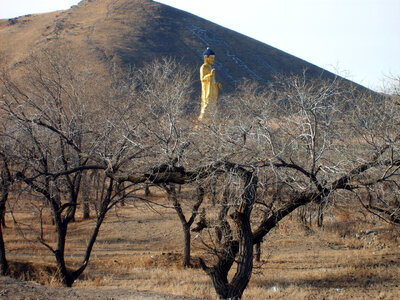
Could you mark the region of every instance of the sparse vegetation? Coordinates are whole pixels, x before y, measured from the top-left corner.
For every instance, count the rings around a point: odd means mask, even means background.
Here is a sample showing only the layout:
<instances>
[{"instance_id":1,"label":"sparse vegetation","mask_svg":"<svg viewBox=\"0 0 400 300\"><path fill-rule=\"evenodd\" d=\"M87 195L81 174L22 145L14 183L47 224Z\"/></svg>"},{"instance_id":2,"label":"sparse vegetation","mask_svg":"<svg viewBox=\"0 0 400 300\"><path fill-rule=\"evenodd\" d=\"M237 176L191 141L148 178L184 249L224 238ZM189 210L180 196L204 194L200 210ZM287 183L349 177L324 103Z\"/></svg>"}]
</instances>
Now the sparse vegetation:
<instances>
[{"instance_id":1,"label":"sparse vegetation","mask_svg":"<svg viewBox=\"0 0 400 300\"><path fill-rule=\"evenodd\" d=\"M261 263L257 264L244 297L246 299L297 299L320 298L335 299L339 297L365 299L370 298L395 299L399 296L398 287L399 266L398 257L398 242L384 238L381 233L356 236L368 229L388 230L398 237L398 230L385 225L371 217L364 219L361 213L356 214L364 221L351 228L356 234L343 238L341 230L334 226L340 221L328 211L326 225L321 229L316 226L310 231L293 219L286 218L278 227L271 231L269 238L262 245ZM109 289L113 289L113 297L117 299L129 298L128 288L133 295L136 290L213 299L217 297L208 276L199 268L183 269L182 264L182 240L180 223L165 197L163 192L154 190L150 199L166 206L150 210L145 203L129 203L122 209L110 212L94 249L91 261L82 277L74 284L75 288L90 289L93 298ZM60 286L59 282L52 272L46 272L45 268L55 268L54 262L48 251L37 244L27 221L33 217L26 206L26 212L17 213L18 220L26 225L9 223L5 231L9 260L12 269L14 263L30 263L39 268L38 272L27 274L19 273L16 277L22 280L33 280L47 285ZM84 238L90 231L93 224L89 221L81 221L82 215L78 213L77 222L71 225L70 247L82 252L84 245ZM203 254L198 238L194 238L192 260ZM67 261L74 265L81 261L67 249ZM50 238L52 234L50 221L46 226L46 238ZM27 239L22 239L17 230L18 226L24 232ZM361 243L361 248L351 248L353 243ZM59 298L67 292L61 289ZM386 246L379 246L382 238ZM137 196L144 196L144 192L140 192Z\"/></svg>"},{"instance_id":2,"label":"sparse vegetation","mask_svg":"<svg viewBox=\"0 0 400 300\"><path fill-rule=\"evenodd\" d=\"M207 122L196 123L187 108L192 94L191 71L171 59L161 59L125 73L114 65L105 76L81 67L78 55L58 40L55 48L44 48L16 69L2 74L0 151L2 196L0 206L2 223L0 229L1 273L49 284L77 285L83 287L113 286L155 290L159 292L226 299L259 298L366 297L395 298L397 291L400 211L399 192L399 127L399 94L385 95L350 88L337 78L329 81L302 76L278 77L266 88L250 82L243 84ZM260 249L259 262L254 260L254 248L257 244ZM88 209L95 212L96 217L88 218ZM153 191L149 194L144 191L149 185Z\"/></svg>"}]
</instances>

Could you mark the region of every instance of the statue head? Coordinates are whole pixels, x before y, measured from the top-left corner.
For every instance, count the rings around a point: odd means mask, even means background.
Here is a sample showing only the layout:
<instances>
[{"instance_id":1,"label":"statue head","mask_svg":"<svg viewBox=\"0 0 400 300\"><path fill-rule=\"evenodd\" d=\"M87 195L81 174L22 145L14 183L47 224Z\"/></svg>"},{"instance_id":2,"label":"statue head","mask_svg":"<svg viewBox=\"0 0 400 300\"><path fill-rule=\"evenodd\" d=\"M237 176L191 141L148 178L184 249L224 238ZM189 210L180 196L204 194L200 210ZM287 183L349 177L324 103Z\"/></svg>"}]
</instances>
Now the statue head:
<instances>
[{"instance_id":1,"label":"statue head","mask_svg":"<svg viewBox=\"0 0 400 300\"><path fill-rule=\"evenodd\" d=\"M207 49L203 52L204 60L205 63L211 65L213 64L215 58L215 54L208 46Z\"/></svg>"}]
</instances>

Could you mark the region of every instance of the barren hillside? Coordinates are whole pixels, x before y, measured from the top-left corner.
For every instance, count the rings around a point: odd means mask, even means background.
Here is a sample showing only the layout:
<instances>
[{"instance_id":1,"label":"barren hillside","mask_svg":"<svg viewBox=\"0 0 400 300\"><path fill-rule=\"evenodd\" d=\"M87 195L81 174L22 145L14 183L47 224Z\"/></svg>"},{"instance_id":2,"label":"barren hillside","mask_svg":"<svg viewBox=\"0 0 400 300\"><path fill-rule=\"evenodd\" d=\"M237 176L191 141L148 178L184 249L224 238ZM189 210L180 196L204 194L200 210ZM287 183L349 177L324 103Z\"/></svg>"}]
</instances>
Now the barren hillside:
<instances>
[{"instance_id":1,"label":"barren hillside","mask_svg":"<svg viewBox=\"0 0 400 300\"><path fill-rule=\"evenodd\" d=\"M223 83L225 91L230 91L245 77L265 83L275 74L299 74L306 68L311 76L331 77L335 75L270 46L180 10L149 0L84 0L69 10L37 15L30 15L8 20L0 20L1 50L5 55L9 64L15 64L23 60L31 53L57 38L68 42L82 53L82 61L86 64L111 66L115 63L139 66L146 62L165 56L177 58L181 62L196 70L202 62L202 53L207 46L212 47L217 56L215 66L218 71L219 80Z\"/></svg>"}]
</instances>

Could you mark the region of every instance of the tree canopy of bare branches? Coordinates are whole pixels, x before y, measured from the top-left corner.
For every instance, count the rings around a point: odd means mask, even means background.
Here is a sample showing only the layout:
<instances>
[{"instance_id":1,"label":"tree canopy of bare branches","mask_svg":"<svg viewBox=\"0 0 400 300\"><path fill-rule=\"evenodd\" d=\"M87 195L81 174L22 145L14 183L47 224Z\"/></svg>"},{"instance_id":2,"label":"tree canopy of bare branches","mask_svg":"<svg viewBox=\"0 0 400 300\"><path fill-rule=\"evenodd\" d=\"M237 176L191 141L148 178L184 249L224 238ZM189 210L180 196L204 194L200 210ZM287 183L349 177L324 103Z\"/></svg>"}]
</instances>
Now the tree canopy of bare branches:
<instances>
[{"instance_id":1,"label":"tree canopy of bare branches","mask_svg":"<svg viewBox=\"0 0 400 300\"><path fill-rule=\"evenodd\" d=\"M113 69L110 76L103 76L75 67L69 53L43 52L42 56L33 55L25 67L29 69L22 85L4 74L2 78L4 94L1 105L4 122L2 138L8 145L3 154L17 162L18 172L14 179L22 181L42 197L51 207L58 235L57 246L40 241L54 253L65 284L70 286L86 267L101 224L108 210L121 200L120 184L129 183L124 191L131 191L143 184L157 185L163 189L177 213L182 225L185 239L185 266L190 265L190 229L194 230L206 251L199 264L210 277L220 298L241 298L250 280L253 268L253 246L262 242L279 222L298 208L311 203L324 207L341 200L343 193L371 213L388 222L400 223L399 180L400 155L399 150L399 95L386 95L353 90L338 79L328 81L307 78L307 74L293 77L278 77L266 88L250 82L243 83L235 94L226 98L226 104L205 122L196 124L184 107L191 101L192 73L171 59L159 60L128 73ZM87 171L104 170L105 195L101 201L96 225L81 266L72 272L66 270L64 255L68 224L73 221L82 187L82 177ZM182 199L177 190L178 185L187 185L194 191L192 199ZM190 202L191 213L188 217L182 210L182 200ZM192 227L197 217L197 227Z\"/></svg>"}]
</instances>

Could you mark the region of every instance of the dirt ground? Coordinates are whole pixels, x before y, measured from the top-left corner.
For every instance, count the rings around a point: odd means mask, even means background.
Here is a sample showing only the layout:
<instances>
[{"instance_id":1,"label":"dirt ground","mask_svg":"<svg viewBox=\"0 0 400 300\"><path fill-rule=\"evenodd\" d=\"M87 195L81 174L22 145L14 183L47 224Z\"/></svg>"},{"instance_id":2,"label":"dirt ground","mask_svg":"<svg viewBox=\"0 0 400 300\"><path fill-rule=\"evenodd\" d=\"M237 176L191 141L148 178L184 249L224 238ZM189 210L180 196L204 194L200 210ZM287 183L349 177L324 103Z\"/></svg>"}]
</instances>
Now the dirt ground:
<instances>
[{"instance_id":1,"label":"dirt ground","mask_svg":"<svg viewBox=\"0 0 400 300\"><path fill-rule=\"evenodd\" d=\"M127 289L115 288L117 289L102 289L98 288L94 289L84 288L70 288L46 286L33 282L28 282L20 281L16 279L8 277L0 276L0 299L22 299L26 300L35 299L87 299L124 299L147 300L156 299L154 300L169 299L195 300L199 298L171 295L153 292L149 291L138 291Z\"/></svg>"},{"instance_id":2,"label":"dirt ground","mask_svg":"<svg viewBox=\"0 0 400 300\"><path fill-rule=\"evenodd\" d=\"M12 217L7 213L7 227L4 232L7 250L7 257L11 263L11 268L21 281L0 276L0 299L210 299L217 298L208 276L199 268L184 269L181 265L182 231L178 218L173 209L164 201L162 206L149 206L144 203L131 203L110 212L101 230L88 266L83 275L71 289L61 287L54 273L54 258L48 250L37 242L38 225L30 206L13 214L17 223L12 222ZM262 245L261 261L256 263L250 283L244 294L244 299L400 299L400 229L364 217L362 213L354 212L351 218L343 212L333 212L327 216L323 229L302 224L294 217L286 219L269 234ZM69 266L77 266L82 258L89 233L94 225L94 220L82 221L78 215L77 221L71 225L66 258ZM197 237L193 234L192 260L204 254ZM44 238L51 244L54 240L54 229L48 220L44 226Z\"/></svg>"}]
</instances>

